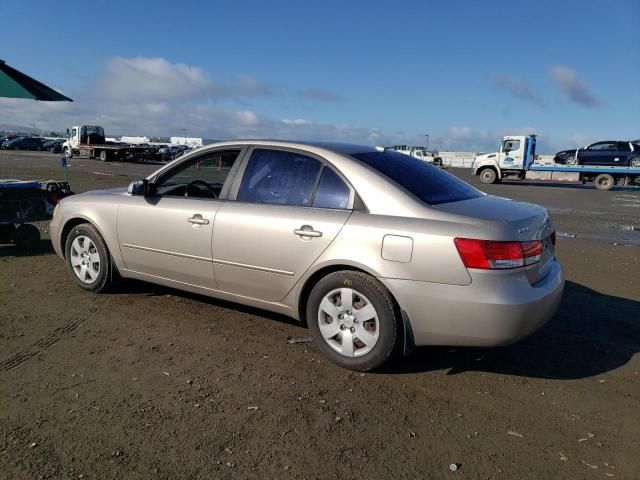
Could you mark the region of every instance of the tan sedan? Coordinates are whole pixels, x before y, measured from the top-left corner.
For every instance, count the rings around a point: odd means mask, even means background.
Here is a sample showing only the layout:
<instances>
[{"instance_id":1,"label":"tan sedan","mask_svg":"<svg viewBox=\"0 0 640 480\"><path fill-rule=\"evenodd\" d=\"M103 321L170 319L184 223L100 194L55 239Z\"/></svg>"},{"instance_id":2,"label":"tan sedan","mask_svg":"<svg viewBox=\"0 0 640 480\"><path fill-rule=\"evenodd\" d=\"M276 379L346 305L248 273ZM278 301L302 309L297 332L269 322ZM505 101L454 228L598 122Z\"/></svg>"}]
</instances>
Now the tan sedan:
<instances>
[{"instance_id":1,"label":"tan sedan","mask_svg":"<svg viewBox=\"0 0 640 480\"><path fill-rule=\"evenodd\" d=\"M125 188L90 192L67 198L57 206L50 228L53 246L80 288L96 292L106 290L119 276L143 280L286 314L307 324L320 350L335 363L351 369L368 370L379 367L397 353L408 353L416 345L494 346L511 343L534 332L553 315L561 298L564 282L562 271L554 255L555 234L547 211L539 206L486 195L444 171L406 155L358 145L259 141L218 143L198 149Z\"/></svg>"}]
</instances>

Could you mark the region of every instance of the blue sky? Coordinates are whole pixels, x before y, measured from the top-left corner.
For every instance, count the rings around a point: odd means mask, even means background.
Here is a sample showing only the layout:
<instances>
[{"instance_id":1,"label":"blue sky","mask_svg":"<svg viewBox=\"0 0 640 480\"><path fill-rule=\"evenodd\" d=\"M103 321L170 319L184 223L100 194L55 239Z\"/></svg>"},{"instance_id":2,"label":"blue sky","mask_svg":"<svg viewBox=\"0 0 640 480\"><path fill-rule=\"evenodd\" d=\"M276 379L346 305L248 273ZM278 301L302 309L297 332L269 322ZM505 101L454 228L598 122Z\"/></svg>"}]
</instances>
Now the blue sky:
<instances>
[{"instance_id":1,"label":"blue sky","mask_svg":"<svg viewBox=\"0 0 640 480\"><path fill-rule=\"evenodd\" d=\"M183 1L125 2L113 1L96 4L57 2L31 1L4 5L0 56L13 66L70 95L76 102L64 105L18 100L0 100L0 123L62 129L76 123L100 123L111 133L179 135L182 127L194 135L217 138L242 136L333 139L371 143L425 143L428 132L431 146L440 149L487 150L497 144L502 134L535 132L541 135L541 145L548 150L567 148L596 139L640 138L640 1L477 2L473 1L422 2L334 1L203 2Z\"/></svg>"}]
</instances>

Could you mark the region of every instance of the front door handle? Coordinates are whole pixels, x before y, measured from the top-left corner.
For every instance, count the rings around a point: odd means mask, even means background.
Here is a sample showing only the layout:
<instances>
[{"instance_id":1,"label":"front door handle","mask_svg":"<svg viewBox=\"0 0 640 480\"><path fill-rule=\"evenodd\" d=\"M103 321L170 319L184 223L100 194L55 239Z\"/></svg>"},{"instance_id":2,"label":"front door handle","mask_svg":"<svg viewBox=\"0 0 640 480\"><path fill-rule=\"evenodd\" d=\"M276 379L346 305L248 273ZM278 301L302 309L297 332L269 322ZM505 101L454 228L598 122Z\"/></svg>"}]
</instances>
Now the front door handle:
<instances>
[{"instance_id":1,"label":"front door handle","mask_svg":"<svg viewBox=\"0 0 640 480\"><path fill-rule=\"evenodd\" d=\"M322 232L314 230L312 226L308 225L303 225L298 229L296 229L292 232L296 235L303 237L320 237L322 236Z\"/></svg>"},{"instance_id":2,"label":"front door handle","mask_svg":"<svg viewBox=\"0 0 640 480\"><path fill-rule=\"evenodd\" d=\"M202 215L198 214L194 214L192 217L187 219L187 221L193 224L202 225L207 225L209 224L209 220L202 217Z\"/></svg>"}]
</instances>

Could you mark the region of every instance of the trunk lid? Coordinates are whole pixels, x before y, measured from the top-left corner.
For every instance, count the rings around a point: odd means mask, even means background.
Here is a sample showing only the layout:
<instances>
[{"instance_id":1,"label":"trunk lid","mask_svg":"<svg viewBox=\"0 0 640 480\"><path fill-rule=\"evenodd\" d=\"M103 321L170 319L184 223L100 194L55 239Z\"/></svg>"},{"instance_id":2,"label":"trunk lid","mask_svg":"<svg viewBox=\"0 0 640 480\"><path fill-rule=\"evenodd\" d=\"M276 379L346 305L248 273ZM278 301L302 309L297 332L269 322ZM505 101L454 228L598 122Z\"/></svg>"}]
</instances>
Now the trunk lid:
<instances>
[{"instance_id":1,"label":"trunk lid","mask_svg":"<svg viewBox=\"0 0 640 480\"><path fill-rule=\"evenodd\" d=\"M489 222L500 228L496 230L496 238L484 238L488 240L517 241L522 242L537 240L542 241L542 253L540 261L532 265L525 267L528 280L532 285L544 278L551 268L555 253L554 246L551 241L551 235L553 228L551 220L545 208L535 204L488 195L482 197L461 201L437 205L433 207L437 210L470 218L485 225Z\"/></svg>"}]
</instances>

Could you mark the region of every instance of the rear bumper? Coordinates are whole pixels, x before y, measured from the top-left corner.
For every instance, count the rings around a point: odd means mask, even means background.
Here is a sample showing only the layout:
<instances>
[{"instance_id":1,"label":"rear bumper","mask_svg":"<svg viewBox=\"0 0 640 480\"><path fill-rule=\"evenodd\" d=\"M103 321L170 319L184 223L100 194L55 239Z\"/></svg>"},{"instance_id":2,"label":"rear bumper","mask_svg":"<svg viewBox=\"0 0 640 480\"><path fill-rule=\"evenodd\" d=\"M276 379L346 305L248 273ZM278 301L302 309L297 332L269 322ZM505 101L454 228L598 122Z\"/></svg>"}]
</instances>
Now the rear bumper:
<instances>
[{"instance_id":1,"label":"rear bumper","mask_svg":"<svg viewBox=\"0 0 640 480\"><path fill-rule=\"evenodd\" d=\"M416 345L496 346L513 343L531 334L541 327L553 316L560 302L564 286L564 276L559 263L554 259L551 269L543 279L534 285L530 284L523 269L511 271L493 271L471 270L472 282L469 286L460 286L394 279L380 279L394 295L400 306L407 313L413 332Z\"/></svg>"}]
</instances>

